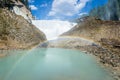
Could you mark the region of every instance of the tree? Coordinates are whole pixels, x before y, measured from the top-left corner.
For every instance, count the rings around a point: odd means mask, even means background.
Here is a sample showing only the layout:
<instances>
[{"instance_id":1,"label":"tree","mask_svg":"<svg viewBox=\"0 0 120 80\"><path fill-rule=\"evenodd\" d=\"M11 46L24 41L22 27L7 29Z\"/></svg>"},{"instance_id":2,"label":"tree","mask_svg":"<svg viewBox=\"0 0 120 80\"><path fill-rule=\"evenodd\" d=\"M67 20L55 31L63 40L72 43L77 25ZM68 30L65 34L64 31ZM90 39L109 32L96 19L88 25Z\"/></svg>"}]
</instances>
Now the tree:
<instances>
[{"instance_id":1,"label":"tree","mask_svg":"<svg viewBox=\"0 0 120 80\"><path fill-rule=\"evenodd\" d=\"M19 0L27 7L25 8L29 9L29 4L28 0Z\"/></svg>"},{"instance_id":2,"label":"tree","mask_svg":"<svg viewBox=\"0 0 120 80\"><path fill-rule=\"evenodd\" d=\"M14 4L15 3L11 0L0 0L0 7L6 7L11 8Z\"/></svg>"},{"instance_id":3,"label":"tree","mask_svg":"<svg viewBox=\"0 0 120 80\"><path fill-rule=\"evenodd\" d=\"M105 20L113 20L118 21L120 18L120 0L108 0L108 3L102 6L100 6L91 10L90 12L90 16L98 17L99 18Z\"/></svg>"}]
</instances>

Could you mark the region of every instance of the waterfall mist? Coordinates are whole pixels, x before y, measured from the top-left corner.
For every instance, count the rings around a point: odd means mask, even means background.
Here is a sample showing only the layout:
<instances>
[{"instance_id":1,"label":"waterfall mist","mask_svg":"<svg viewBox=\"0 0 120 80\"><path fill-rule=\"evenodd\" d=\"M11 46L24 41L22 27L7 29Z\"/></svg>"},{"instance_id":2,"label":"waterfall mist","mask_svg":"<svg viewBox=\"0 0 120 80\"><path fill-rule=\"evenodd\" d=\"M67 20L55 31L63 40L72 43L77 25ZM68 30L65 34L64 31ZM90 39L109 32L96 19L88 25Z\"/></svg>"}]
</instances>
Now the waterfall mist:
<instances>
[{"instance_id":1,"label":"waterfall mist","mask_svg":"<svg viewBox=\"0 0 120 80\"><path fill-rule=\"evenodd\" d=\"M67 21L53 20L33 20L32 23L38 28L45 33L46 36L48 40L55 39L56 38L63 33L69 30L75 26L77 24L75 23L74 23Z\"/></svg>"}]
</instances>

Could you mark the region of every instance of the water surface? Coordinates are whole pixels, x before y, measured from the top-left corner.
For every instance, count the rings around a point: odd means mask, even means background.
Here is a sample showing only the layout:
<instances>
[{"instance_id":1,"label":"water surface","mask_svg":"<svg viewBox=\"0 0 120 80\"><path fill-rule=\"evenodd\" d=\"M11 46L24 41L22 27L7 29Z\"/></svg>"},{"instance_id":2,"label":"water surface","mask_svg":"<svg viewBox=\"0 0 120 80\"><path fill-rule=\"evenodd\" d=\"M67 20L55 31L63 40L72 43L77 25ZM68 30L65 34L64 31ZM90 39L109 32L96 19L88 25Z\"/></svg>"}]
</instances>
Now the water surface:
<instances>
[{"instance_id":1,"label":"water surface","mask_svg":"<svg viewBox=\"0 0 120 80\"><path fill-rule=\"evenodd\" d=\"M109 75L108 71L103 68L99 65L94 57L90 55L83 53L79 51L66 49L53 48L39 49L40 48L29 51L12 51L8 52L13 54L10 55L5 57L0 58L0 80L113 80L111 76Z\"/></svg>"}]
</instances>

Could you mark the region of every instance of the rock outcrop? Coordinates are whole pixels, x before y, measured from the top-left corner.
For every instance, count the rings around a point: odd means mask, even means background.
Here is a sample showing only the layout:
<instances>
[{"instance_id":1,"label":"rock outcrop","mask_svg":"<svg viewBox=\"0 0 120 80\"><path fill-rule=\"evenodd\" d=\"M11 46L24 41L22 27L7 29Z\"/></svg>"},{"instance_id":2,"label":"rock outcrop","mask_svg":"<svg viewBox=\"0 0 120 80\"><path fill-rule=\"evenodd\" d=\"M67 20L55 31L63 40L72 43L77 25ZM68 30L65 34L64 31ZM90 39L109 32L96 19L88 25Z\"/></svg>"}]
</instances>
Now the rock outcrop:
<instances>
[{"instance_id":1,"label":"rock outcrop","mask_svg":"<svg viewBox=\"0 0 120 80\"><path fill-rule=\"evenodd\" d=\"M31 13L23 3L19 0L15 1L17 0L12 0L14 3L14 7L13 5L12 10L15 14L20 15L30 22L32 22L30 21L34 18L33 17Z\"/></svg>"},{"instance_id":2,"label":"rock outcrop","mask_svg":"<svg viewBox=\"0 0 120 80\"><path fill-rule=\"evenodd\" d=\"M21 16L15 14L15 13L8 11L10 10L0 8L0 49L25 49L30 48L46 40L46 38L44 34L45 33L43 33L33 25L30 23L25 19Z\"/></svg>"},{"instance_id":3,"label":"rock outcrop","mask_svg":"<svg viewBox=\"0 0 120 80\"><path fill-rule=\"evenodd\" d=\"M118 21L103 21L99 19L97 19L93 17L89 18L89 17L87 18L82 22L73 28L69 31L63 34L64 35L70 36L74 36L81 37L87 39L92 40L99 43L99 42L104 40L108 40L114 42L112 41L116 41L120 42L120 22ZM112 43L105 43L107 44L111 44L112 46ZM117 44L116 45L117 47Z\"/></svg>"},{"instance_id":4,"label":"rock outcrop","mask_svg":"<svg viewBox=\"0 0 120 80\"><path fill-rule=\"evenodd\" d=\"M13 12L17 15L20 15L30 22L32 22L30 21L34 18L33 17L30 10L28 0L0 0L0 8L5 8L12 12Z\"/></svg>"}]
</instances>

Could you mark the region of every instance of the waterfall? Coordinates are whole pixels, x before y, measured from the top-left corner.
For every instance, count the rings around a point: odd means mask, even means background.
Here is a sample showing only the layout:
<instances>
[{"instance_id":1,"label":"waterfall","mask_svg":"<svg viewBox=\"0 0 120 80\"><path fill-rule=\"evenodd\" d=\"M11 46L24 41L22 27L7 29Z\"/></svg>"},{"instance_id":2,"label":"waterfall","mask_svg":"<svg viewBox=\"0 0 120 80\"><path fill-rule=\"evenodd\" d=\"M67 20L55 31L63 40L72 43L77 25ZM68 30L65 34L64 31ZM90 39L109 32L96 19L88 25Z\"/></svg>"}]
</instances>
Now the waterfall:
<instances>
[{"instance_id":1,"label":"waterfall","mask_svg":"<svg viewBox=\"0 0 120 80\"><path fill-rule=\"evenodd\" d=\"M75 23L74 23L67 21L53 20L33 20L32 23L43 32L44 32L48 40L51 40L56 38L63 33L69 30L75 26L77 24Z\"/></svg>"}]
</instances>

